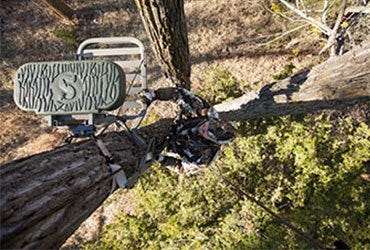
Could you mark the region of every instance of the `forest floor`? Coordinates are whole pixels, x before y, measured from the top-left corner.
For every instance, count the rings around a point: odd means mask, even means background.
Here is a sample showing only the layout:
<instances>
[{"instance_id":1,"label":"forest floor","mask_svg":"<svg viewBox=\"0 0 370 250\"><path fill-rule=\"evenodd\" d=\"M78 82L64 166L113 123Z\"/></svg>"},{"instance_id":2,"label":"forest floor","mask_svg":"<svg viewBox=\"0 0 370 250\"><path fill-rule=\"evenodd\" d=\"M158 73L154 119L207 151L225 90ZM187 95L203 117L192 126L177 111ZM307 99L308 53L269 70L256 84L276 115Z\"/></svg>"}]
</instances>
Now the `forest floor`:
<instances>
[{"instance_id":1,"label":"forest floor","mask_svg":"<svg viewBox=\"0 0 370 250\"><path fill-rule=\"evenodd\" d=\"M66 0L65 2L76 11L79 17L78 24L66 22L52 12L40 1L3 0L1 9L0 112L0 164L12 160L48 150L62 144L67 135L66 131L49 128L41 117L21 111L13 103L13 77L17 68L26 62L65 60L74 59L75 52L79 43L88 38L95 37L126 36L136 37L143 41L148 53L148 76L150 87L155 88L166 85L160 67L154 57L134 2L127 0L86 1ZM270 12L259 4L247 3L247 1L233 0L203 1L189 0L184 2L188 21L189 40L192 66L192 88L199 88L208 72L215 69L227 70L233 76L244 83L242 87L244 92L258 88L273 81L273 76L283 71L291 64L295 67L290 73L315 65L324 58L318 56L319 46L318 39L307 39L303 32L290 34L272 43L266 42L289 30L287 22ZM92 240L99 232L104 224L109 223L118 211L131 212L135 207L129 192L118 191L104 205L95 212L65 244L66 249L77 247L82 242ZM311 37L315 36L308 27L304 27L305 32L309 33ZM158 107L155 111L159 117L164 110Z\"/></svg>"}]
</instances>

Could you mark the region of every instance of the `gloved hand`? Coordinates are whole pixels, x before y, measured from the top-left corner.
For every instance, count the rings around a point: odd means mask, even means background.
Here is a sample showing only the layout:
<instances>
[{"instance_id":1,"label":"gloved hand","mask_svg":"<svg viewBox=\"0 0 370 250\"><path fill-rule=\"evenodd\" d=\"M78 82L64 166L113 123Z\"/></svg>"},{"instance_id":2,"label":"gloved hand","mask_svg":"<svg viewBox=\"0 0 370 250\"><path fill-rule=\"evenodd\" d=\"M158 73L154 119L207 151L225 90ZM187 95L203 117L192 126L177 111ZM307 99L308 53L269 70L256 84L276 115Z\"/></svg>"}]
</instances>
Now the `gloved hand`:
<instances>
[{"instance_id":1,"label":"gloved hand","mask_svg":"<svg viewBox=\"0 0 370 250\"><path fill-rule=\"evenodd\" d=\"M153 90L147 89L145 89L139 92L139 96L140 96L142 101L148 106L152 103L153 100L155 100L155 92Z\"/></svg>"}]
</instances>

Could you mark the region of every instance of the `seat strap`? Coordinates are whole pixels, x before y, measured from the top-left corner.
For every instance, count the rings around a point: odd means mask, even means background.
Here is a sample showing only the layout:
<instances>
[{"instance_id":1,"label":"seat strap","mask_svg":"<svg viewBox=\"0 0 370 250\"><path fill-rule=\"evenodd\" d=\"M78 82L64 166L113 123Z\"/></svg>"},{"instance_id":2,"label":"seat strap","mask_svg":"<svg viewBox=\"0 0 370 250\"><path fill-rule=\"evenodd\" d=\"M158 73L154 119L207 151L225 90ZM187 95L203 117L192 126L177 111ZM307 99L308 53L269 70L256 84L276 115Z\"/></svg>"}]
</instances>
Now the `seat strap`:
<instances>
[{"instance_id":1,"label":"seat strap","mask_svg":"<svg viewBox=\"0 0 370 250\"><path fill-rule=\"evenodd\" d=\"M93 136L92 138L95 143L104 157L105 157L108 169L111 173L114 173L113 176L111 192L110 193L114 192L117 186L122 189L128 188L127 187L127 178L125 173L123 169L119 164L115 163L114 162L113 156L107 148L101 139L99 139Z\"/></svg>"}]
</instances>

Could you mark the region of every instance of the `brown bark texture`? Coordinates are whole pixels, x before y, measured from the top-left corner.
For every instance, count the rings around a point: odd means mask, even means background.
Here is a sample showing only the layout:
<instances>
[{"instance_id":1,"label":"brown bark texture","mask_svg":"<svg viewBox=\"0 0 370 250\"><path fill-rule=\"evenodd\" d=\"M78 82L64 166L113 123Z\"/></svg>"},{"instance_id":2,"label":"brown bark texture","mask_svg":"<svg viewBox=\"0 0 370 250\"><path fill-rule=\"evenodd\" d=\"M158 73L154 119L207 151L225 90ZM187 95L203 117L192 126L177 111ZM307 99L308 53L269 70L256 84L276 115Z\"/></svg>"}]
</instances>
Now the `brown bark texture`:
<instances>
[{"instance_id":1,"label":"brown bark texture","mask_svg":"<svg viewBox=\"0 0 370 250\"><path fill-rule=\"evenodd\" d=\"M93 140L88 140L82 142L66 145L50 151L8 163L0 167L0 185L1 189L0 200L1 224L0 245L2 249L58 249L89 215L95 211L110 194L112 187L112 174L108 169L106 160ZM146 153L147 147L136 147L125 132L103 134L101 139L114 157L114 162L119 164L124 170L128 179L129 186L133 186L144 169L138 169L140 161ZM169 132L171 121L163 119L156 123L138 130L138 134L148 143L153 140L155 152L160 153L165 145L165 139Z\"/></svg>"},{"instance_id":2,"label":"brown bark texture","mask_svg":"<svg viewBox=\"0 0 370 250\"><path fill-rule=\"evenodd\" d=\"M190 89L190 77L191 67L189 53L188 36L186 22L186 18L184 10L184 0L136 0L136 3L146 30L146 32L151 41L152 46L157 58L163 67L167 78L175 85Z\"/></svg>"},{"instance_id":3,"label":"brown bark texture","mask_svg":"<svg viewBox=\"0 0 370 250\"><path fill-rule=\"evenodd\" d=\"M303 71L289 78L269 84L257 91L250 92L238 98L216 105L215 109L220 113L220 117L227 120L246 120L270 116L279 116L291 114L304 114L319 110L337 108L356 104L360 102L366 102L370 101L370 43L365 43L339 57L334 57L310 70Z\"/></svg>"},{"instance_id":4,"label":"brown bark texture","mask_svg":"<svg viewBox=\"0 0 370 250\"><path fill-rule=\"evenodd\" d=\"M59 247L73 232L109 195L112 183L112 174L108 171L106 160L92 140L81 142L63 146L50 151L8 163L0 167L0 196L1 230L0 238L1 248L49 249ZM244 120L272 116L302 113L307 113L321 109L353 104L363 101L369 101L370 92L370 49L368 43L342 56L330 60L314 68L287 79L266 86L258 91L247 94L238 99L223 103L215 106L221 113L222 118L232 120ZM131 184L135 183L141 171L137 169L138 163L146 153L146 149L136 147L126 133L107 133L100 137L114 157L116 162L123 168ZM166 145L166 137L170 132L171 121L162 119L154 124L139 129L138 133L149 144L150 139L154 139L155 154L159 153Z\"/></svg>"},{"instance_id":5,"label":"brown bark texture","mask_svg":"<svg viewBox=\"0 0 370 250\"><path fill-rule=\"evenodd\" d=\"M61 17L67 20L72 21L75 15L75 12L66 4L61 0L43 0L53 11Z\"/></svg>"}]
</instances>

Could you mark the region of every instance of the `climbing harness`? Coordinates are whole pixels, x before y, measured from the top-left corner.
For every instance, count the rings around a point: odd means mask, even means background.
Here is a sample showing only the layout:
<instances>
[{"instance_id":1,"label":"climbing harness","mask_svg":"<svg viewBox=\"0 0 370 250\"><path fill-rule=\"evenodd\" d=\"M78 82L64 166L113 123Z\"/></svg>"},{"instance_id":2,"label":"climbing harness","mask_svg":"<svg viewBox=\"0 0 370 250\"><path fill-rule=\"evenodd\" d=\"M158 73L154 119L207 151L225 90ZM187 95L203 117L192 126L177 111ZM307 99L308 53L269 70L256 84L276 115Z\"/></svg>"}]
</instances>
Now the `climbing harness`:
<instances>
[{"instance_id":1,"label":"climbing harness","mask_svg":"<svg viewBox=\"0 0 370 250\"><path fill-rule=\"evenodd\" d=\"M99 139L94 136L91 136L92 140L94 141L101 153L105 158L108 169L113 176L111 192L109 193L113 193L117 186L123 189L127 187L127 178L125 173L123 169L119 164L115 163L114 162L113 156L109 151L101 139Z\"/></svg>"},{"instance_id":2,"label":"climbing harness","mask_svg":"<svg viewBox=\"0 0 370 250\"><path fill-rule=\"evenodd\" d=\"M92 136L91 138L94 142L105 159L107 167L110 173L113 178L112 183L111 193L113 193L117 187L123 189L128 188L128 189L132 188L145 171L151 166L154 159L153 157L154 145L154 139L151 139L148 145L144 155L139 161L136 166L132 171L134 172L129 179L126 174L122 166L119 165L115 160L113 156L107 148L101 139Z\"/></svg>"},{"instance_id":3,"label":"climbing harness","mask_svg":"<svg viewBox=\"0 0 370 250\"><path fill-rule=\"evenodd\" d=\"M153 156L154 149L155 143L154 145L155 140L153 139L151 139L147 147L146 151L144 155L140 160L134 170L134 174L132 174L128 181L127 186L128 188L132 188L138 180L143 174L152 164L152 163L154 160L154 154Z\"/></svg>"},{"instance_id":4,"label":"climbing harness","mask_svg":"<svg viewBox=\"0 0 370 250\"><path fill-rule=\"evenodd\" d=\"M180 88L162 88L154 91L150 90L144 90L141 94L145 103L149 106L151 102L155 100L168 101L172 101L176 103L179 109L177 110L176 117L166 144L168 145L166 154L160 155L157 159L162 165L180 174L191 175L195 174L208 166L215 157L220 149L221 145L230 142L235 136L235 129L230 122L220 120L217 113L205 100L186 89Z\"/></svg>"}]
</instances>

